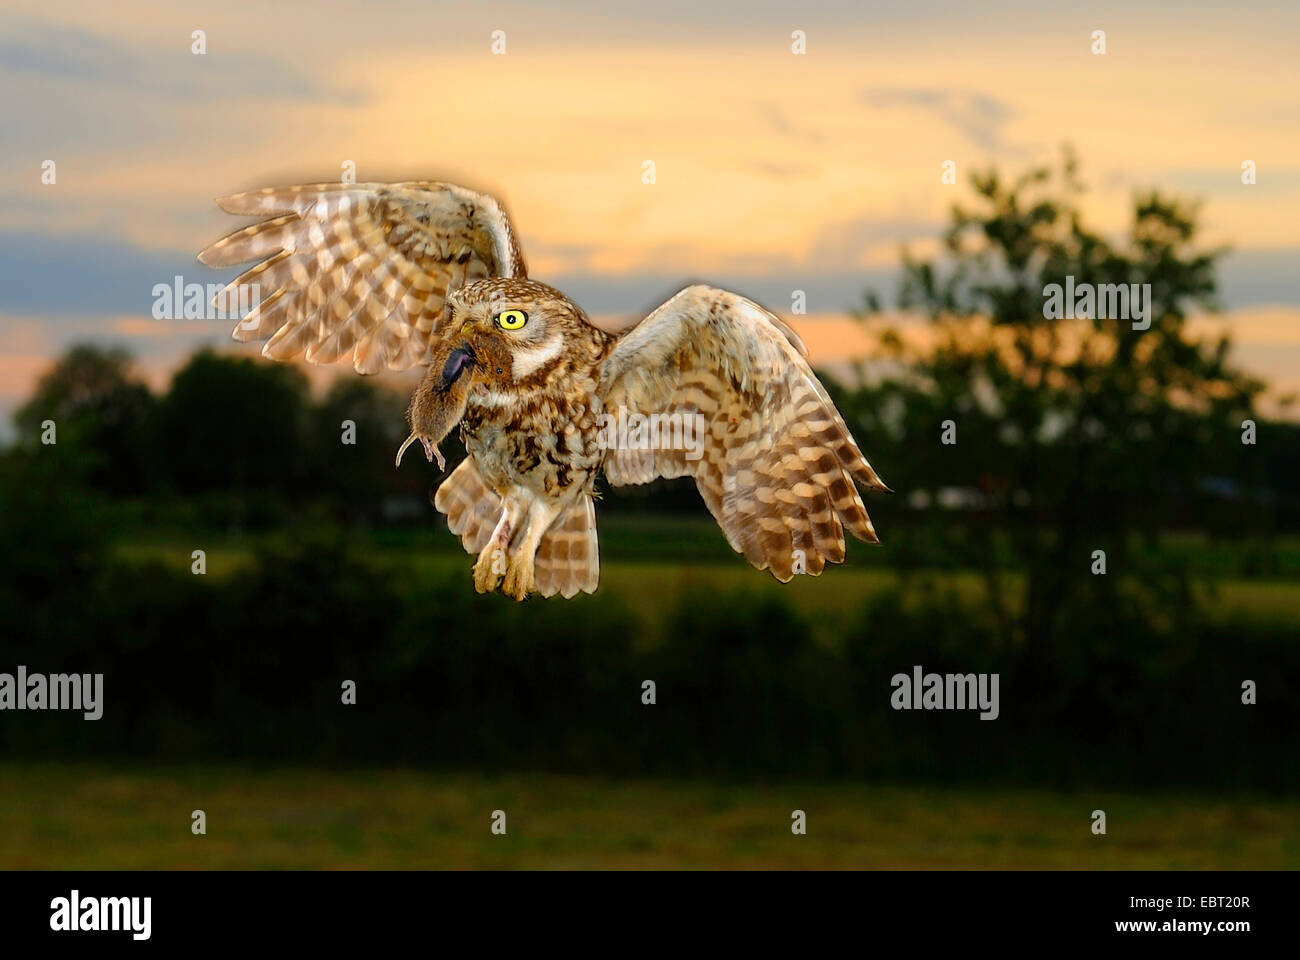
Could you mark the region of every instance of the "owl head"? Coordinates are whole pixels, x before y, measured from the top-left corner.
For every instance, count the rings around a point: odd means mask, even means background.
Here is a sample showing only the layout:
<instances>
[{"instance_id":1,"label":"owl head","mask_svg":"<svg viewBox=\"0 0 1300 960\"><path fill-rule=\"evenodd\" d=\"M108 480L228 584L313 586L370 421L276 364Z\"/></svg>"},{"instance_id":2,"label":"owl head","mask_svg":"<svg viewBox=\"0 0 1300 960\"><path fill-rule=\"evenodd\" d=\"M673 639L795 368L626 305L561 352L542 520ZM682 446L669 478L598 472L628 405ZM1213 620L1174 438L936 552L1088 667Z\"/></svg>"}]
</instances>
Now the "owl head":
<instances>
[{"instance_id":1,"label":"owl head","mask_svg":"<svg viewBox=\"0 0 1300 960\"><path fill-rule=\"evenodd\" d=\"M471 389L484 389L500 396L543 383L553 375L567 373L578 359L593 362L607 336L590 324L582 310L564 295L548 285L520 278L494 278L471 283L448 294L428 373L414 395L407 416L413 432L401 449L420 438L431 460L437 453L437 444L463 416Z\"/></svg>"},{"instance_id":2,"label":"owl head","mask_svg":"<svg viewBox=\"0 0 1300 960\"><path fill-rule=\"evenodd\" d=\"M471 371L476 381L495 391L507 391L540 383L572 361L576 350L590 340L593 328L580 308L556 289L535 281L511 278L476 281L448 295L442 337L452 348L445 366L446 379L456 379Z\"/></svg>"}]
</instances>

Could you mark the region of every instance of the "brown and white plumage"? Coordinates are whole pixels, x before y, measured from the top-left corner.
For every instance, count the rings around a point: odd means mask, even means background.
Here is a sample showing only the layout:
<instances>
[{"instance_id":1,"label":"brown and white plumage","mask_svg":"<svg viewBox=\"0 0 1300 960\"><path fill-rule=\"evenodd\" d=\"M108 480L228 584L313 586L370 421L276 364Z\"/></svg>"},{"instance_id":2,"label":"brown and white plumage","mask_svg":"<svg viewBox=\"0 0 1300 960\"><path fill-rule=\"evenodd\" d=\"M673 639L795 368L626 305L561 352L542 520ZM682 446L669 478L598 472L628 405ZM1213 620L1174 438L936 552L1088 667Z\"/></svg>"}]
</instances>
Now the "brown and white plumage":
<instances>
[{"instance_id":1,"label":"brown and white plumage","mask_svg":"<svg viewBox=\"0 0 1300 960\"><path fill-rule=\"evenodd\" d=\"M263 260L232 282L227 291L256 283L260 294L259 310L234 329L235 340L270 339L262 353L275 360L291 360L305 353L309 363L331 363L351 355L357 373L406 369L424 361L448 293L478 278L525 276L523 258L508 220L492 198L452 185L430 181L390 184L320 184L253 191L220 198L218 204L231 214L272 216L214 243L199 254L200 261L215 268Z\"/></svg>"},{"instance_id":2,"label":"brown and white plumage","mask_svg":"<svg viewBox=\"0 0 1300 960\"><path fill-rule=\"evenodd\" d=\"M681 291L622 337L602 367L601 390L607 406L623 405L642 414L660 411L702 415L709 428L703 457L691 462L681 450L613 451L605 463L605 473L613 484L639 484L661 477L693 476L703 498L733 548L759 569L768 569L783 583L792 577L801 559L805 572L820 574L826 561L841 563L846 555L842 524L861 540L879 542L853 480L873 489L887 489L863 456L825 390L807 364L804 344L783 322L745 297L699 284Z\"/></svg>"},{"instance_id":3,"label":"brown and white plumage","mask_svg":"<svg viewBox=\"0 0 1300 960\"><path fill-rule=\"evenodd\" d=\"M783 582L800 572L816 574L845 558L844 528L864 541L879 542L855 484L885 490L808 364L801 340L778 318L744 297L701 284L687 287L619 337L600 330L563 293L529 278L509 219L493 199L450 184L423 182L276 188L236 195L219 201L228 212L271 216L203 250L201 261L220 267L266 257L230 285L258 283L262 304L234 330L236 340L269 339L264 355L325 364L349 356L359 373L429 364L408 412L412 437L442 464L438 443L458 424L469 455L439 487L434 501L475 561L474 586L523 598L530 592L568 597L597 589L599 566L593 497L600 472L615 486L690 475L733 548ZM605 425L615 413L688 418L705 426L697 450L663 443L653 450L609 444Z\"/></svg>"}]
</instances>

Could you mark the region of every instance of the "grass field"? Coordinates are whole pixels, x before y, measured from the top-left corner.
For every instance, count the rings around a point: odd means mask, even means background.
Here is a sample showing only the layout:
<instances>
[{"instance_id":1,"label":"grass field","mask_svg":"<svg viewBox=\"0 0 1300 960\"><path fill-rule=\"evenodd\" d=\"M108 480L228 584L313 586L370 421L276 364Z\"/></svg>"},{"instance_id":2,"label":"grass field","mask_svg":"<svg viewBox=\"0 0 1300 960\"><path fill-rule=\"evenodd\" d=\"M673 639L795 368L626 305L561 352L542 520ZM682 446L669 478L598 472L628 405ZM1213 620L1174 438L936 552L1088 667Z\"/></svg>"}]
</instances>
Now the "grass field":
<instances>
[{"instance_id":1,"label":"grass field","mask_svg":"<svg viewBox=\"0 0 1300 960\"><path fill-rule=\"evenodd\" d=\"M710 518L614 517L603 520L601 536L601 592L617 595L649 625L674 608L674 600L691 590L714 594L742 590L758 594L777 593L812 618L821 633L833 637L860 615L866 601L898 584L900 574L881 562L889 560L879 549L852 542L847 564L829 567L820 577L802 576L782 585L765 573L756 571L732 553ZM1241 619L1300 627L1300 579L1279 576L1250 578L1209 575L1196 590L1208 614L1226 621ZM362 541L362 549L373 556L392 560L430 577L463 575L468 585L473 561L445 530L416 528L378 530ZM199 544L206 550L208 575L220 577L235 571L252 559L253 543L212 537L179 540L172 536L126 540L117 549L125 559L169 561L188 571L191 551ZM937 590L951 589L973 603L982 599L982 577L977 571L936 569L921 573ZM1194 553L1201 540L1172 535L1169 549ZM1013 603L1023 583L1023 576L1009 572L1005 579ZM1277 550L1288 563L1295 546L1287 539Z\"/></svg>"},{"instance_id":2,"label":"grass field","mask_svg":"<svg viewBox=\"0 0 1300 960\"><path fill-rule=\"evenodd\" d=\"M403 771L323 771L202 768L127 770L88 765L34 766L0 765L0 868L152 869L373 868L811 868L1272 869L1300 867L1300 802L1199 798L1179 795L810 785L732 786L683 782L625 782L549 776L490 777ZM1092 835L1090 815L1095 808L1107 812L1108 835ZM795 808L807 812L807 835L794 836L789 826ZM207 813L207 834L195 837L189 828L195 808ZM493 810L505 810L507 834L494 836L489 828Z\"/></svg>"},{"instance_id":3,"label":"grass field","mask_svg":"<svg viewBox=\"0 0 1300 960\"><path fill-rule=\"evenodd\" d=\"M157 770L83 766L0 766L0 868L528 868L1295 869L1300 867L1300 800L1241 799L1160 792L1134 793L811 784L745 785L652 781L631 782L538 775L490 776L386 770L258 770L212 767ZM640 616L648 637L681 597L699 591L721 596L732 590L779 593L807 616L822 638L834 638L859 620L865 602L899 582L886 553L854 543L848 564L782 586L732 555L710 520L656 521L652 525L616 519L602 526L602 592L618 597ZM1227 575L1201 588L1206 616L1300 625L1300 578L1280 575L1247 579L1227 546L1213 565ZM367 555L400 564L429 579L464 575L468 590L471 561L443 529L376 530L359 542ZM122 542L117 549L127 559L173 563L188 570L192 548L206 549L208 576L227 576L252 560L253 541L156 535ZM976 571L933 570L921 575L934 585L979 601L980 575ZM489 831L492 810L505 810L509 833L497 837ZM192 836L189 815L198 808L207 814L208 834ZM808 835L791 835L791 810L807 811ZM1092 835L1090 814L1100 808L1108 817L1107 836ZM1208 545L1189 538L1172 545L1192 557ZM1296 545L1288 541L1279 555L1291 565ZM1022 580L1008 575L1012 594Z\"/></svg>"}]
</instances>

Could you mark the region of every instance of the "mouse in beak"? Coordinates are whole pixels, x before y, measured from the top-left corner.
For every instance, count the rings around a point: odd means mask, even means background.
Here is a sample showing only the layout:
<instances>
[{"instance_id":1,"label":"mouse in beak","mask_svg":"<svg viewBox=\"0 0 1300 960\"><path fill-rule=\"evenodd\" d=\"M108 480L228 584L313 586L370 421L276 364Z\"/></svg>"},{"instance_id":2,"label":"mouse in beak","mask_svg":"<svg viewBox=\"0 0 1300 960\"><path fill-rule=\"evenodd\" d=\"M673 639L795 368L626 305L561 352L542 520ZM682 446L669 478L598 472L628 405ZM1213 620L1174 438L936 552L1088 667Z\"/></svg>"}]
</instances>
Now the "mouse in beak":
<instances>
[{"instance_id":1,"label":"mouse in beak","mask_svg":"<svg viewBox=\"0 0 1300 960\"><path fill-rule=\"evenodd\" d=\"M404 452L416 440L420 441L430 463L436 459L440 470L446 470L445 458L437 447L464 415L470 390L479 364L478 356L468 338L474 328L467 322L461 328L461 338L449 338L446 344L433 358L427 374L413 396L406 416L412 432L397 451L396 464L400 465Z\"/></svg>"}]
</instances>

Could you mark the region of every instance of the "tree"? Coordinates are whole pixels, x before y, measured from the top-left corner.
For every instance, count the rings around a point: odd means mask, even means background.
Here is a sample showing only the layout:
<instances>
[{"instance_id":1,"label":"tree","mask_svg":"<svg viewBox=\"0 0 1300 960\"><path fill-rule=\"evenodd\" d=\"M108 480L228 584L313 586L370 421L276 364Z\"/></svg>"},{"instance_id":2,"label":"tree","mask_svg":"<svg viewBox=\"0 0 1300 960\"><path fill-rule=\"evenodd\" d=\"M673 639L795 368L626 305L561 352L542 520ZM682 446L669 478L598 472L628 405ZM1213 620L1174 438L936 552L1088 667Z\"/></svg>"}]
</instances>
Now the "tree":
<instances>
[{"instance_id":1,"label":"tree","mask_svg":"<svg viewBox=\"0 0 1300 960\"><path fill-rule=\"evenodd\" d=\"M407 395L347 371L336 380L309 417L309 445L312 453L315 477L312 492L333 502L339 516L356 521L376 521L382 518L385 501L400 494L419 507L435 477L422 457L408 458L400 470L393 467L394 454L410 430L405 421Z\"/></svg>"},{"instance_id":2,"label":"tree","mask_svg":"<svg viewBox=\"0 0 1300 960\"><path fill-rule=\"evenodd\" d=\"M254 507L256 499L270 493L297 499L308 471L308 453L303 437L309 397L307 378L296 368L245 358L224 357L208 349L195 354L176 374L159 407L157 441L164 451L172 484L181 494L210 493L233 497L243 510Z\"/></svg>"},{"instance_id":3,"label":"tree","mask_svg":"<svg viewBox=\"0 0 1300 960\"><path fill-rule=\"evenodd\" d=\"M995 172L973 176L975 206L954 208L939 260L915 259L906 253L898 307L924 317L920 327L877 321L880 350L891 371L843 400L873 448L904 451L884 472L894 489L975 488L981 508L937 523L950 551L983 571L987 600L1008 640L1046 644L1126 610L1145 617L1185 616L1190 607L1187 575L1159 558L1155 535L1194 516L1201 499L1198 483L1208 475L1244 476L1253 449L1241 444L1241 422L1250 416L1263 385L1232 366L1227 337L1197 338L1187 324L1193 310L1215 308L1215 264L1223 252L1196 246L1197 207L1154 191L1137 197L1128 236L1113 241L1084 224L1075 159L1068 151L1059 171L1039 167L1008 183ZM1071 318L1053 284L1079 291L1119 283L1150 292L1149 326L1130 301L1127 318L1094 304L1089 316ZM1005 566L1023 569L1026 581L1023 599L1009 589ZM943 421L951 421L956 443L940 443ZM1106 575L1095 573L1095 550L1105 550Z\"/></svg>"},{"instance_id":4,"label":"tree","mask_svg":"<svg viewBox=\"0 0 1300 960\"><path fill-rule=\"evenodd\" d=\"M148 486L152 453L145 430L154 403L148 386L136 375L130 354L123 349L83 345L73 346L40 380L32 397L13 415L24 447L41 443L42 423L53 420L60 462L92 486L116 494L135 493Z\"/></svg>"}]
</instances>

